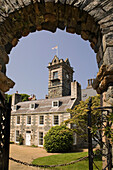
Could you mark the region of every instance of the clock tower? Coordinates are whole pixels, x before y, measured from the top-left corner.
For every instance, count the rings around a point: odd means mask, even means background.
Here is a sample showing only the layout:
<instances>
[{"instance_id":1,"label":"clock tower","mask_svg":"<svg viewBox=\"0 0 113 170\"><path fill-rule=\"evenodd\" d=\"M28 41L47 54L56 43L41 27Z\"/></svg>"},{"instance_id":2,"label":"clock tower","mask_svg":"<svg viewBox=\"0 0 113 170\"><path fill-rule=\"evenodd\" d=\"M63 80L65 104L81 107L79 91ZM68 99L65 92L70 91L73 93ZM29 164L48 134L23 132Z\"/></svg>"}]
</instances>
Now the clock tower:
<instances>
[{"instance_id":1,"label":"clock tower","mask_svg":"<svg viewBox=\"0 0 113 170\"><path fill-rule=\"evenodd\" d=\"M73 71L74 73L72 66L71 68L70 63L67 57L65 61L62 59L60 59L55 55L51 63L49 63L48 67L49 71L49 75L48 90L48 98L55 98L65 96L70 96L71 94L71 82L73 82Z\"/></svg>"}]
</instances>

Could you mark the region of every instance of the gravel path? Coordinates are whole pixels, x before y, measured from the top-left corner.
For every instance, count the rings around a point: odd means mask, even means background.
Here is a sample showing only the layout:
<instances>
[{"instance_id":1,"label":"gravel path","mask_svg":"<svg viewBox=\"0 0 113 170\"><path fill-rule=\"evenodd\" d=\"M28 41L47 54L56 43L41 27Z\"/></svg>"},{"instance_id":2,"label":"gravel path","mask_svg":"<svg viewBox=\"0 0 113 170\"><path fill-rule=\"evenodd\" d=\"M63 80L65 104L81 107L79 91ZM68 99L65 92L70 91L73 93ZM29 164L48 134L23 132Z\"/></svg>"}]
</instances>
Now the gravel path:
<instances>
[{"instance_id":1,"label":"gravel path","mask_svg":"<svg viewBox=\"0 0 113 170\"><path fill-rule=\"evenodd\" d=\"M56 152L55 154L53 153L48 153L42 148L28 147L30 146L19 145L11 144L10 147L10 157L14 158L18 160L22 160L21 161L30 163L35 159L39 157L42 157L52 155L56 155ZM31 167L19 164L19 163L14 162L10 160L9 163L9 170L41 170L39 169L44 170L41 168Z\"/></svg>"}]
</instances>

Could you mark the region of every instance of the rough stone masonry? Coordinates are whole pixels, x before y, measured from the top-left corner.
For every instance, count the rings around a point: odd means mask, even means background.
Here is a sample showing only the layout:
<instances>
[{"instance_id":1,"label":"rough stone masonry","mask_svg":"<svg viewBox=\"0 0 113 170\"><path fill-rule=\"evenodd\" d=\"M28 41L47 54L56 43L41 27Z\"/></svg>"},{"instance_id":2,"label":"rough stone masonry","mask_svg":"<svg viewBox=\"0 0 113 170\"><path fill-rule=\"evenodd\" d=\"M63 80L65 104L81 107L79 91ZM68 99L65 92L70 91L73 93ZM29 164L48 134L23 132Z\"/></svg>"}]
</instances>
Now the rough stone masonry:
<instances>
[{"instance_id":1,"label":"rough stone masonry","mask_svg":"<svg viewBox=\"0 0 113 170\"><path fill-rule=\"evenodd\" d=\"M66 27L66 31L73 34L75 33L81 36L84 40L89 40L92 48L96 54L97 62L100 69L94 82L93 86L100 94L104 93L104 102L108 105L113 105L113 0L0 0L0 89L3 93L7 91L14 86L15 83L9 78L6 75L6 65L9 61L9 56L11 49L16 46L20 38L26 36L31 32L46 30L53 32L55 32L57 28L64 30Z\"/></svg>"},{"instance_id":2,"label":"rough stone masonry","mask_svg":"<svg viewBox=\"0 0 113 170\"><path fill-rule=\"evenodd\" d=\"M31 32L46 30L53 32L55 32L57 28L64 30L66 27L66 31L73 34L75 33L80 35L85 40L89 40L92 48L97 55L96 55L98 66L100 69L96 79L95 79L93 87L97 90L100 94L106 91L106 96L105 100L110 104L113 104L113 23L112 25L113 19L113 1L111 0L58 0L0 0L0 89L3 93L7 91L14 86L15 83L9 78L6 75L6 65L9 61L9 56L11 49L16 46L20 38L26 36Z\"/></svg>"},{"instance_id":3,"label":"rough stone masonry","mask_svg":"<svg viewBox=\"0 0 113 170\"><path fill-rule=\"evenodd\" d=\"M89 40L91 44L92 49L95 51L98 65L100 69L96 79L94 82L94 87L98 93L102 93L106 91L109 93L109 97L112 98L112 94L113 70L113 37L113 1L111 0L58 0L0 0L0 89L3 93L7 91L14 86L14 82L6 76L6 65L9 61L8 53L9 54L12 48L16 46L19 40L23 36L27 36L31 32L46 30L53 32L55 32L57 28L64 30L66 27L66 31L73 34L75 33L80 35L85 40ZM105 98L108 100L113 103L109 98Z\"/></svg>"}]
</instances>

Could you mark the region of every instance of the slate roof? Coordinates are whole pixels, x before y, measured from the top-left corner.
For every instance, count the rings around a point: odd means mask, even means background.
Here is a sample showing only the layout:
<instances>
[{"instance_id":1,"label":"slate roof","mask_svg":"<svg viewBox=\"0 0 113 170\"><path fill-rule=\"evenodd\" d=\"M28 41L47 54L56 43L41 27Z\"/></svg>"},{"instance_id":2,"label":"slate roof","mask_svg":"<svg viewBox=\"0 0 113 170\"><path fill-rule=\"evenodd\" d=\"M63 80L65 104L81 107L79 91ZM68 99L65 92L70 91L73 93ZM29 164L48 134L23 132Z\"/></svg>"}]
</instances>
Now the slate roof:
<instances>
[{"instance_id":1,"label":"slate roof","mask_svg":"<svg viewBox=\"0 0 113 170\"><path fill-rule=\"evenodd\" d=\"M90 96L91 97L92 96L96 96L97 93L96 90L95 90L92 88L85 88L87 89L82 89L82 100L84 101Z\"/></svg>"},{"instance_id":2,"label":"slate roof","mask_svg":"<svg viewBox=\"0 0 113 170\"><path fill-rule=\"evenodd\" d=\"M75 104L76 100L77 99L73 100L72 101L71 96L65 96L67 97L63 97L51 99L46 99L36 100L32 101L20 102L16 104L18 107L18 109L16 111L12 110L11 114L16 114L14 113L18 114L16 113L20 114L24 114L29 113L27 114L31 113L31 114L35 113L33 114L38 113L48 113L57 112L55 113L62 112L67 112L65 111L69 108L72 108L73 104ZM59 101L60 103L59 107L52 107L52 101ZM32 104L35 103L36 107L35 109L30 109L30 105Z\"/></svg>"}]
</instances>

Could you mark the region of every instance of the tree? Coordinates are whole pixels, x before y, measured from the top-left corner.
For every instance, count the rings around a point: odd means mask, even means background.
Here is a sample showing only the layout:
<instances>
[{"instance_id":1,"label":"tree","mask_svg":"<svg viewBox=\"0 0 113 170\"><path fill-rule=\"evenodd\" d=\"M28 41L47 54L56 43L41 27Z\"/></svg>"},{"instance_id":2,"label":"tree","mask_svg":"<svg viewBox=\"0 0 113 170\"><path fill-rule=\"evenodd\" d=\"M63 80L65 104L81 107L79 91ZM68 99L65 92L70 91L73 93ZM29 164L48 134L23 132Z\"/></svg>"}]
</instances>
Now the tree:
<instances>
[{"instance_id":1,"label":"tree","mask_svg":"<svg viewBox=\"0 0 113 170\"><path fill-rule=\"evenodd\" d=\"M65 124L69 123L72 124L72 128L74 123L74 125L75 125L73 129L73 131L75 131L77 135L87 141L88 137L87 128L87 120L88 112L87 114L88 108L88 106L89 98L85 101L80 101L80 104L76 105L73 110L71 109L66 110L71 113L72 117L64 122ZM94 110L94 108L96 108L100 106L100 95L99 95L92 97L92 105L91 109L92 109L91 113L92 123L92 127L91 132L92 130L92 135L93 139L101 145L102 148L102 131L101 124L102 126L102 121L101 119L102 115L101 111L97 110Z\"/></svg>"},{"instance_id":2,"label":"tree","mask_svg":"<svg viewBox=\"0 0 113 170\"><path fill-rule=\"evenodd\" d=\"M11 97L12 99L12 95L6 94L5 95L5 99L7 102L8 104Z\"/></svg>"},{"instance_id":3,"label":"tree","mask_svg":"<svg viewBox=\"0 0 113 170\"><path fill-rule=\"evenodd\" d=\"M59 153L59 152L61 153L70 151L71 148L73 143L73 134L72 130L63 125L61 126L55 126L50 129L47 133L44 138L44 146L48 153L49 152L56 153L56 152Z\"/></svg>"},{"instance_id":4,"label":"tree","mask_svg":"<svg viewBox=\"0 0 113 170\"><path fill-rule=\"evenodd\" d=\"M22 103L24 101L28 101L29 99L27 98L31 96L27 94L20 94L22 97Z\"/></svg>"},{"instance_id":5,"label":"tree","mask_svg":"<svg viewBox=\"0 0 113 170\"><path fill-rule=\"evenodd\" d=\"M23 143L24 139L22 135L20 133L19 138L19 145L23 145Z\"/></svg>"},{"instance_id":6,"label":"tree","mask_svg":"<svg viewBox=\"0 0 113 170\"><path fill-rule=\"evenodd\" d=\"M20 94L22 97L22 103L24 101L28 101L29 99L27 98L31 96L27 94ZM5 98L8 103L9 101L10 96L12 99L12 95L6 94L5 93Z\"/></svg>"}]
</instances>

